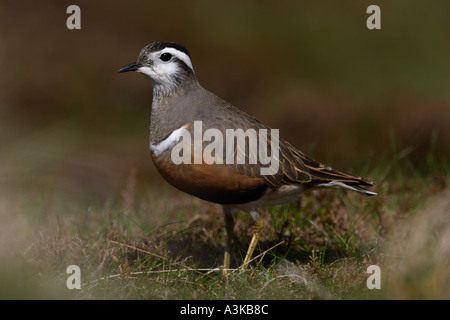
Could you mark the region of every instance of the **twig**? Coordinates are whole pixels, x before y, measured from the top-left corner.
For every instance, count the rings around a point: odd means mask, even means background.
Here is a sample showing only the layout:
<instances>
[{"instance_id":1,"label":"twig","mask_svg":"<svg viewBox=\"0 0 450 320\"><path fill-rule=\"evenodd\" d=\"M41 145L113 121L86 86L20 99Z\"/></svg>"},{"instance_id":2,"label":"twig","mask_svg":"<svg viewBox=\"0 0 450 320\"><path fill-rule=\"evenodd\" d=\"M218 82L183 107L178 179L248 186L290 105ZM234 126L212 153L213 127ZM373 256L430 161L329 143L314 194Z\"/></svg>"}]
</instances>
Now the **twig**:
<instances>
[{"instance_id":1,"label":"twig","mask_svg":"<svg viewBox=\"0 0 450 320\"><path fill-rule=\"evenodd\" d=\"M237 270L241 270L241 269L246 267L251 262L257 259L268 252L280 245L283 244L284 244L284 240L279 243L266 250L253 258L247 262L248 263L244 265L244 264L239 267L239 268L231 270L233 271L233 272Z\"/></svg>"},{"instance_id":2,"label":"twig","mask_svg":"<svg viewBox=\"0 0 450 320\"><path fill-rule=\"evenodd\" d=\"M115 244L122 246L139 251L149 255L151 255L161 259L165 260L166 258L150 252L133 246L131 246L127 244L117 242L113 240L108 239L108 241L109 241Z\"/></svg>"},{"instance_id":3,"label":"twig","mask_svg":"<svg viewBox=\"0 0 450 320\"><path fill-rule=\"evenodd\" d=\"M216 271L221 271L224 269L220 268L215 268L211 269L207 268L202 268L198 269L192 268L186 268L184 269L160 270L146 271L131 272L127 275L130 276L144 275L151 274L163 274L161 273L186 272L191 271L200 272L207 271L208 273ZM88 284L95 282L116 278L123 276L123 274L114 274L112 275L106 276L101 278L90 281ZM235 269L228 269L231 270L237 270Z\"/></svg>"}]
</instances>

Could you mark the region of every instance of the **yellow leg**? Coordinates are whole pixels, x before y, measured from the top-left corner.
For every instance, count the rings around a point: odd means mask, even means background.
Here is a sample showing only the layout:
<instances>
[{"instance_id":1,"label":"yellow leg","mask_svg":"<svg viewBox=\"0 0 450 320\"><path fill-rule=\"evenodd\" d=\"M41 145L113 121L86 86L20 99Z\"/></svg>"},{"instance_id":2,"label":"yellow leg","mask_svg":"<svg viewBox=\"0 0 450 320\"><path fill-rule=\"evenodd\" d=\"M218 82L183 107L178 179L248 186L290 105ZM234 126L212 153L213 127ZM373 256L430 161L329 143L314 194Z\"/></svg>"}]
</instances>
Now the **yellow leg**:
<instances>
[{"instance_id":1,"label":"yellow leg","mask_svg":"<svg viewBox=\"0 0 450 320\"><path fill-rule=\"evenodd\" d=\"M264 224L262 220L256 211L249 212L255 221L255 225L253 227L253 235L248 249L244 260L243 267L246 269L252 257L255 248L256 248L264 227Z\"/></svg>"},{"instance_id":2,"label":"yellow leg","mask_svg":"<svg viewBox=\"0 0 450 320\"><path fill-rule=\"evenodd\" d=\"M224 206L223 207L225 219L226 235L225 250L223 266L223 275L227 275L228 274L228 270L230 267L230 262L231 248L232 240L233 236L234 224L233 214L235 210L231 208Z\"/></svg>"}]
</instances>

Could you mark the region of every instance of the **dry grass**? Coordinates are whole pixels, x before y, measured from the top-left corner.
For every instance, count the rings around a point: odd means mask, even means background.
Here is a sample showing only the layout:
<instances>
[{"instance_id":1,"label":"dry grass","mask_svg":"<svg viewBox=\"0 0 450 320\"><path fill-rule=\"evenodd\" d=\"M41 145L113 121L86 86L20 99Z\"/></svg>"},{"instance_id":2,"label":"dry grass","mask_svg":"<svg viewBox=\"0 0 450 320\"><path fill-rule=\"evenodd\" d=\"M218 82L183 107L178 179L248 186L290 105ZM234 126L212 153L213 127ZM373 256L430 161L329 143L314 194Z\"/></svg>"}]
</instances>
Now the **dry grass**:
<instances>
[{"instance_id":1,"label":"dry grass","mask_svg":"<svg viewBox=\"0 0 450 320\"><path fill-rule=\"evenodd\" d=\"M383 264L386 275L384 285L387 298L400 299L450 299L450 192L447 190L441 194L428 200L426 206L413 216L409 217L391 231L385 245L383 259Z\"/></svg>"},{"instance_id":2,"label":"dry grass","mask_svg":"<svg viewBox=\"0 0 450 320\"><path fill-rule=\"evenodd\" d=\"M118 198L107 200L103 205L82 207L72 204L62 207L49 203L33 208L20 207L9 199L2 199L2 213L6 213L1 232L3 239L0 253L14 263L0 265L3 271L1 296L6 297L105 299L323 299L382 298L448 298L448 242L448 194L445 175L435 173L420 180L413 179L400 184L383 181L379 186L380 198L370 200L355 194L336 191L317 191L304 195L300 202L262 210L266 228L249 271L245 272L238 270L225 279L220 273L225 235L220 207L187 196L170 189L163 197L150 194L145 197L139 195L139 175L132 169ZM242 214L238 216L232 259L232 267L239 267L251 235L251 220ZM383 290L367 290L365 283L367 279L366 269L371 263L382 267ZM66 289L66 267L73 264L80 266L82 273L82 289L73 291ZM423 202L432 197L437 203L423 208ZM32 218L23 214L29 210L34 213ZM430 188L418 192L426 183Z\"/></svg>"}]
</instances>

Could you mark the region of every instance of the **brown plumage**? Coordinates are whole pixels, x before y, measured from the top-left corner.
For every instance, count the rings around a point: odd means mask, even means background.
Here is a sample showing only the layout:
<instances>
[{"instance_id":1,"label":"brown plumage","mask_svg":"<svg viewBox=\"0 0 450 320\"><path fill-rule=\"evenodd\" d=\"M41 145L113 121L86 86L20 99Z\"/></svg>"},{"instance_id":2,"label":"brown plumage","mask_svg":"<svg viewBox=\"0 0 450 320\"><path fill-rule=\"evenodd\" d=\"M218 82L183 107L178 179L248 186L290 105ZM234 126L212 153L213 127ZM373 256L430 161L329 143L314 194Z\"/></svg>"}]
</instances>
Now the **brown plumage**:
<instances>
[{"instance_id":1,"label":"brown plumage","mask_svg":"<svg viewBox=\"0 0 450 320\"><path fill-rule=\"evenodd\" d=\"M189 53L182 45L169 42L154 42L145 47L141 52L137 61L120 69L119 72L136 71L147 75L153 83L153 98L150 131L150 148L153 160L159 172L170 184L183 191L196 197L222 205L224 210L227 236L224 264L224 271L229 268L232 233L234 224L233 213L237 208L249 213L255 221L254 235L244 260L244 267L250 262L252 254L263 228L262 220L257 211L258 207L284 203L295 200L305 189L325 187L332 187L349 189L367 196L373 196L377 194L369 190L374 184L367 180L335 170L308 157L285 140L277 137L270 128L251 116L203 88L196 79ZM262 174L260 169L269 167L260 158L250 153L250 147L246 144L241 151L237 143L231 151L234 161L208 164L204 163L194 164L194 151L191 155L191 163L175 164L172 157L172 150L180 141L180 132L188 132L190 137L195 136L195 121L201 122L203 135L207 129L215 129L225 138L228 130L240 130L247 132L254 130L259 142L263 134L267 132L267 154L271 154L279 167L271 174ZM245 155L245 162L240 165L237 161L239 150ZM271 150L273 141L278 147L278 158ZM209 143L202 140L200 150L202 154ZM189 150L195 150L195 140L190 140ZM223 144L222 156L228 151ZM250 162L251 157L258 160L254 163Z\"/></svg>"}]
</instances>

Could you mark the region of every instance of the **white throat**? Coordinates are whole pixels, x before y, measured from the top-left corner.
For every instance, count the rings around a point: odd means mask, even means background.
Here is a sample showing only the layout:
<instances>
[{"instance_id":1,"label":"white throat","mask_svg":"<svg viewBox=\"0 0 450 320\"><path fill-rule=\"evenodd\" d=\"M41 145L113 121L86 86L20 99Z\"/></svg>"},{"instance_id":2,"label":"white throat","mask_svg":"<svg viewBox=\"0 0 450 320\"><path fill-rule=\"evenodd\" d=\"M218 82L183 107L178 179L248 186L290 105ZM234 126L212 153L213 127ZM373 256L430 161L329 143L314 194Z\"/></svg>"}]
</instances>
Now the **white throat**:
<instances>
[{"instance_id":1,"label":"white throat","mask_svg":"<svg viewBox=\"0 0 450 320\"><path fill-rule=\"evenodd\" d=\"M172 65L164 69L166 70L161 70L162 68L155 69L151 67L141 67L136 71L144 74L149 77L152 83L154 93L157 92L170 92L177 88L179 84L179 80L177 78L179 71L176 65L172 64Z\"/></svg>"}]
</instances>

